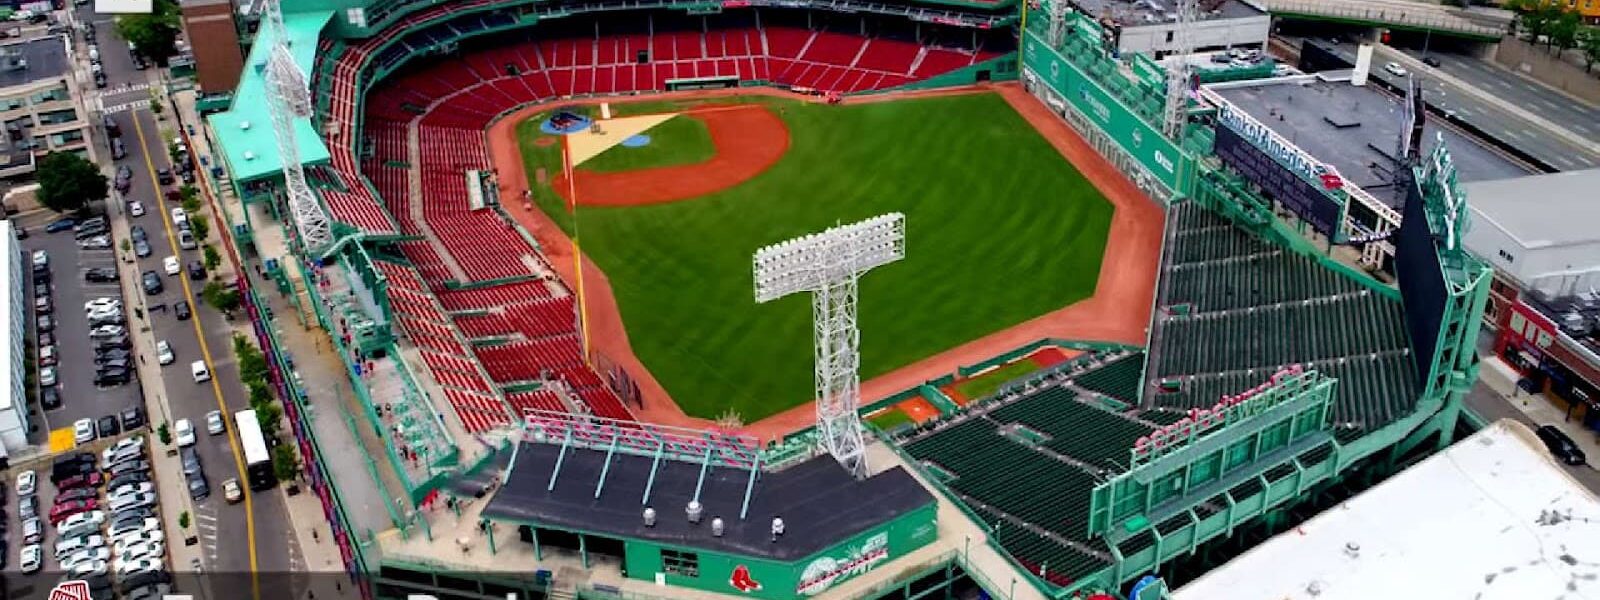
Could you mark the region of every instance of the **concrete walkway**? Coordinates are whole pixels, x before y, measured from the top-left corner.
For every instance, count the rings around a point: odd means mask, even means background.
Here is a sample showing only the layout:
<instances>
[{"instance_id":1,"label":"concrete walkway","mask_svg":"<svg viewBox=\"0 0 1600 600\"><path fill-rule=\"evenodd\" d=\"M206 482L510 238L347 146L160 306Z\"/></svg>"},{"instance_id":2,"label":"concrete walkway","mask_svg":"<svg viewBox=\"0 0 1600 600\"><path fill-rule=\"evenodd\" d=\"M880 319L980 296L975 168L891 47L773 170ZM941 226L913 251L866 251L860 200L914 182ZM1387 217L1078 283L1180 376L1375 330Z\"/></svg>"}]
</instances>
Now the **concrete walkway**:
<instances>
[{"instance_id":1,"label":"concrete walkway","mask_svg":"<svg viewBox=\"0 0 1600 600\"><path fill-rule=\"evenodd\" d=\"M337 572L343 570L342 558L328 531L320 500L312 493L302 493L292 496L285 494L286 486L279 486L274 493L284 494L285 503L306 570L312 572ZM215 184L205 167L196 169L201 180L196 185L202 189L214 222L228 222L230 227L217 227L218 234L224 238L227 258L219 268L235 277L245 276L234 251L235 245L231 235L231 226L240 214L240 202L226 186ZM326 598L357 597L353 585L347 585L343 577L315 577L309 579L309 587L302 592L305 598L321 597ZM194 124L203 123L195 108L195 95L191 90L174 95L173 100L185 123ZM204 157L208 165L220 160L203 135L190 135L187 130L183 133L196 159ZM248 324L235 322L235 329L252 336ZM173 493L187 499L186 490ZM228 206L226 221L223 216L223 206ZM217 197L213 190L220 190L222 197ZM174 563L180 561L175 550ZM170 472L182 472L175 466ZM137 280L124 276L125 281Z\"/></svg>"}]
</instances>

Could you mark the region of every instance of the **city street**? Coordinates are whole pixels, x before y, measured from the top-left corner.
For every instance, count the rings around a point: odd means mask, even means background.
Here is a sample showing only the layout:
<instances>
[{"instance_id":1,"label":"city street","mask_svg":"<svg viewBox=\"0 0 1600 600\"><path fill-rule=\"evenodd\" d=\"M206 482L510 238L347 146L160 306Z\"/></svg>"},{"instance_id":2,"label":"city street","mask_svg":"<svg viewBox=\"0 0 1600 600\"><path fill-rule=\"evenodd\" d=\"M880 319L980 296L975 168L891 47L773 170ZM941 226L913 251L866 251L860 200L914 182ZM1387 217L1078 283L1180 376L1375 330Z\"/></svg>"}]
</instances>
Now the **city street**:
<instances>
[{"instance_id":1,"label":"city street","mask_svg":"<svg viewBox=\"0 0 1600 600\"><path fill-rule=\"evenodd\" d=\"M137 70L125 42L116 38L111 17L93 14L90 5L76 9L78 21L94 23L107 86L87 103L116 122L128 155L114 164L130 168L133 180L128 195L109 202L112 213L126 218L126 226L140 226L148 235L151 255L139 259L126 252L122 269L131 307L143 308L148 318L134 343L150 361L144 373L159 367L159 377L145 382L150 401L151 432L161 424L189 418L197 430L196 448L211 490L210 497L194 501L164 493L162 501L167 511L192 511L190 531L175 534L174 545L182 544L184 534L196 537L204 571L213 574L283 573L298 570L301 562L298 544L291 531L281 487L247 495L244 502L229 505L222 496L223 481L234 478L244 481L242 457L233 436L233 413L250 408L232 350L232 322L199 299L206 280L192 280L186 270L190 263L203 260L202 246L207 243L226 253L218 234L219 220L207 214L212 231L199 249L181 250L171 212L178 205L163 198L166 191L183 186L169 160L168 147L179 131L169 106L160 117L150 110L150 89L158 86L160 69ZM243 578L212 582L210 591L220 597L236 597L253 582ZM138 282L138 273L155 270L164 283L162 292L146 296ZM221 411L227 424L227 435L209 435L205 432L207 412ZM153 347L158 340L169 342L175 357L169 366L155 367ZM205 359L213 376L209 382L195 383L188 364ZM166 275L161 261L168 256L176 256L182 269L174 276ZM172 305L187 300L193 318L179 320ZM129 201L142 202L145 215L135 218L125 212ZM174 183L164 186L156 180L160 168L174 173ZM106 130L97 127L96 145L107 148ZM258 590L267 597L280 596L289 590L265 588ZM207 277L230 281L232 274L208 272ZM193 564L173 564L174 571L194 571ZM126 239L127 227L118 227L119 239Z\"/></svg>"}]
</instances>

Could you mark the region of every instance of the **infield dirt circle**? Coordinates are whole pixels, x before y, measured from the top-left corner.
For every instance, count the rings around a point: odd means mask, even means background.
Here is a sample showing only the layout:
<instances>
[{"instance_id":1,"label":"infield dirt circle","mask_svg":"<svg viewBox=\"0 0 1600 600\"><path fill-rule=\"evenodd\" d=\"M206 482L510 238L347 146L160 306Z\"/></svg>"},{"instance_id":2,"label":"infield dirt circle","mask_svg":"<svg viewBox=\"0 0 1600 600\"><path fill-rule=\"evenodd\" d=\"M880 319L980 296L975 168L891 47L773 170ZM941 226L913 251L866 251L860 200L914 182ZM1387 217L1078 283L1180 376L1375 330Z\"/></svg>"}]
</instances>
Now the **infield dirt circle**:
<instances>
[{"instance_id":1,"label":"infield dirt circle","mask_svg":"<svg viewBox=\"0 0 1600 600\"><path fill-rule=\"evenodd\" d=\"M780 160L789 147L789 132L781 119L765 107L757 105L739 105L703 108L680 114L680 118L693 118L704 123L716 151L710 160L694 164L607 173L592 172L576 167L576 186L571 185L565 174L558 176L551 186L568 202L572 202L572 189L576 188L577 204L581 206L633 206L681 201L715 193L747 181L769 168Z\"/></svg>"}]
</instances>

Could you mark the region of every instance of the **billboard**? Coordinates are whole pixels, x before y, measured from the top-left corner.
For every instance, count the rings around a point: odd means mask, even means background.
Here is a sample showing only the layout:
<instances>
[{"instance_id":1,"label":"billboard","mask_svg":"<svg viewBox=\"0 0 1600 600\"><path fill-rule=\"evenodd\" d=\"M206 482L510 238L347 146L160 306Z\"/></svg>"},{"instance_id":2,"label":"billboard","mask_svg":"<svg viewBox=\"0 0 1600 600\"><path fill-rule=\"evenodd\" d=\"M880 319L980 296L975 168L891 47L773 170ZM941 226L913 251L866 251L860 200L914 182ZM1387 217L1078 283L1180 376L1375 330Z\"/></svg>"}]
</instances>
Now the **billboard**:
<instances>
[{"instance_id":1,"label":"billboard","mask_svg":"<svg viewBox=\"0 0 1600 600\"><path fill-rule=\"evenodd\" d=\"M1289 167L1241 133L1225 119L1220 119L1221 126L1216 128L1214 154L1227 165L1242 174L1246 179L1259 186L1265 193L1285 206L1324 235L1332 237L1338 229L1342 211L1342 204L1330 197L1324 188L1325 183L1315 183Z\"/></svg>"},{"instance_id":2,"label":"billboard","mask_svg":"<svg viewBox=\"0 0 1600 600\"><path fill-rule=\"evenodd\" d=\"M1425 388L1438 346L1448 296L1435 239L1430 229L1423 193L1418 183L1412 182L1408 187L1401 225L1396 238L1395 268L1404 308L1405 320L1412 345L1412 353L1417 371L1419 389Z\"/></svg>"},{"instance_id":3,"label":"billboard","mask_svg":"<svg viewBox=\"0 0 1600 600\"><path fill-rule=\"evenodd\" d=\"M1189 194L1189 159L1157 129L1140 118L1111 93L1029 30L1025 35L1023 50L1025 66L1039 77L1040 82L1071 103L1076 111L1087 116L1126 153L1131 156L1149 173L1168 189L1181 194ZM1133 90L1134 84L1126 81L1122 84ZM1119 77L1113 69L1106 77Z\"/></svg>"}]
</instances>

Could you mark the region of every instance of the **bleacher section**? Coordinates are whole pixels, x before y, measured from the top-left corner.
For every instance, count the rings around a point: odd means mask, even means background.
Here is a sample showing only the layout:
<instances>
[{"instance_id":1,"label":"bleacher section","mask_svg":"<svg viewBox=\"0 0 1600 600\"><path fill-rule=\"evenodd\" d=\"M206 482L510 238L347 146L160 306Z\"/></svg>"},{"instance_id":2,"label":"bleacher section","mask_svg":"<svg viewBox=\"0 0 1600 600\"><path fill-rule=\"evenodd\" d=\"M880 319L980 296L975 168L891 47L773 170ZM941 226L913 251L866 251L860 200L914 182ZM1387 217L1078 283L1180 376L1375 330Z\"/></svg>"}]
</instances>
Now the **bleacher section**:
<instances>
[{"instance_id":1,"label":"bleacher section","mask_svg":"<svg viewBox=\"0 0 1600 600\"><path fill-rule=\"evenodd\" d=\"M1133 410L1115 413L1094 400L1080 396L1071 388L1082 387L1117 396L1136 389L1144 354L1099 352L1083 356L1008 386L990 398L978 400L952 417L917 427L900 437L900 446L915 459L954 476L943 483L993 528L1003 548L1032 572L1044 571L1051 582L1062 585L1110 565L1109 547L1086 536L1090 489L1098 482L1125 469L1134 441L1170 421L1170 413Z\"/></svg>"},{"instance_id":2,"label":"bleacher section","mask_svg":"<svg viewBox=\"0 0 1600 600\"><path fill-rule=\"evenodd\" d=\"M1236 393L1253 386L1282 366L1304 362L1339 379L1330 420L1342 426L1343 436L1353 437L1408 413L1417 398L1400 302L1320 264L1317 260L1263 241L1193 202L1172 208L1146 385L1146 405L1182 409L1210 406L1223 394Z\"/></svg>"}]
</instances>

